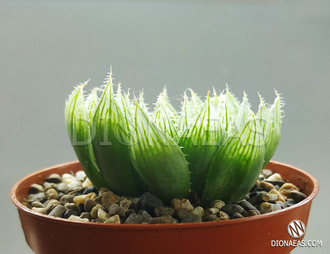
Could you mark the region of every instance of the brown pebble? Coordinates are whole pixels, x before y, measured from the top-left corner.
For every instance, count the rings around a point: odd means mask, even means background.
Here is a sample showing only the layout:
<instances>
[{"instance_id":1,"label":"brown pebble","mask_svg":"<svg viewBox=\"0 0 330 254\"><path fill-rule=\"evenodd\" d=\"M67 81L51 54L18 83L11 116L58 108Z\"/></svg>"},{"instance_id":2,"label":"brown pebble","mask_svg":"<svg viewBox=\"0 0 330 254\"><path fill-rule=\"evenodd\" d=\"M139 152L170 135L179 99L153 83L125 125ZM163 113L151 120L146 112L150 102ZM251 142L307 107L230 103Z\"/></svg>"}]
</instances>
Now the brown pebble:
<instances>
[{"instance_id":1,"label":"brown pebble","mask_svg":"<svg viewBox=\"0 0 330 254\"><path fill-rule=\"evenodd\" d=\"M259 215L261 214L260 211L256 210L248 210L250 211L246 211L244 214L244 217L249 217Z\"/></svg>"},{"instance_id":2,"label":"brown pebble","mask_svg":"<svg viewBox=\"0 0 330 254\"><path fill-rule=\"evenodd\" d=\"M47 190L45 196L46 194L46 197L48 200L53 199L58 199L58 192L54 189L51 188Z\"/></svg>"},{"instance_id":3,"label":"brown pebble","mask_svg":"<svg viewBox=\"0 0 330 254\"><path fill-rule=\"evenodd\" d=\"M185 210L189 211L193 210L193 207L188 199L173 199L171 203L171 207L175 210L177 211L180 210Z\"/></svg>"},{"instance_id":4,"label":"brown pebble","mask_svg":"<svg viewBox=\"0 0 330 254\"><path fill-rule=\"evenodd\" d=\"M155 217L172 216L175 212L175 210L174 209L170 207L166 207L162 206L163 207L155 207L154 210Z\"/></svg>"},{"instance_id":5,"label":"brown pebble","mask_svg":"<svg viewBox=\"0 0 330 254\"><path fill-rule=\"evenodd\" d=\"M119 202L119 196L115 194L111 191L110 191L103 193L102 198L102 205L108 209L110 206Z\"/></svg>"},{"instance_id":6,"label":"brown pebble","mask_svg":"<svg viewBox=\"0 0 330 254\"><path fill-rule=\"evenodd\" d=\"M270 183L263 181L261 181L259 187L263 189L268 190L268 191L275 188L274 185L273 185Z\"/></svg>"},{"instance_id":7,"label":"brown pebble","mask_svg":"<svg viewBox=\"0 0 330 254\"><path fill-rule=\"evenodd\" d=\"M112 216L105 221L104 223L111 224L121 224L120 218L119 215L116 215Z\"/></svg>"},{"instance_id":8,"label":"brown pebble","mask_svg":"<svg viewBox=\"0 0 330 254\"><path fill-rule=\"evenodd\" d=\"M85 200L84 206L84 210L87 212L91 212L92 208L96 206L98 203L92 199L88 198Z\"/></svg>"},{"instance_id":9,"label":"brown pebble","mask_svg":"<svg viewBox=\"0 0 330 254\"><path fill-rule=\"evenodd\" d=\"M170 216L164 216L162 217L158 217L152 218L147 222L150 224L163 224L172 223L174 219Z\"/></svg>"}]
</instances>

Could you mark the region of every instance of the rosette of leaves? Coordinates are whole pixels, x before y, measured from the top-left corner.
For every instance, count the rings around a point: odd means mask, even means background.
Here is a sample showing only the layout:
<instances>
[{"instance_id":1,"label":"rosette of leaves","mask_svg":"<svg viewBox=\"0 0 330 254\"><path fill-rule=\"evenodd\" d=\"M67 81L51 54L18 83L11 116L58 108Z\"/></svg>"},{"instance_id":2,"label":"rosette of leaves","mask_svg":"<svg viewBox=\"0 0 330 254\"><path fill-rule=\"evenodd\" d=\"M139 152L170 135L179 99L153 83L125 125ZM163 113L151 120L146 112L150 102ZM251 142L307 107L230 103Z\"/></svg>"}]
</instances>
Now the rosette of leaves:
<instances>
[{"instance_id":1,"label":"rosette of leaves","mask_svg":"<svg viewBox=\"0 0 330 254\"><path fill-rule=\"evenodd\" d=\"M84 93L84 88L87 82L76 87L67 101L65 109L65 121L70 140L82 167L91 181L97 188L105 187L120 195L129 196L137 196L147 189L166 203L170 203L173 198L187 198L192 192L200 197L202 204L207 205L211 200L220 199L226 202L238 201L251 189L262 170L272 157L278 145L280 137L282 100L277 92L273 105L266 105L261 95L257 114L251 111L249 102L245 93L240 103L228 89L219 94L214 91L212 95L208 92L204 101L191 90L184 93L181 109L178 113L170 103L165 88L159 96L153 112L149 112L148 106L144 101L142 92L138 98L130 98L129 93L122 92L120 83L115 91L111 72L102 87L94 90L86 97Z\"/></svg>"}]
</instances>

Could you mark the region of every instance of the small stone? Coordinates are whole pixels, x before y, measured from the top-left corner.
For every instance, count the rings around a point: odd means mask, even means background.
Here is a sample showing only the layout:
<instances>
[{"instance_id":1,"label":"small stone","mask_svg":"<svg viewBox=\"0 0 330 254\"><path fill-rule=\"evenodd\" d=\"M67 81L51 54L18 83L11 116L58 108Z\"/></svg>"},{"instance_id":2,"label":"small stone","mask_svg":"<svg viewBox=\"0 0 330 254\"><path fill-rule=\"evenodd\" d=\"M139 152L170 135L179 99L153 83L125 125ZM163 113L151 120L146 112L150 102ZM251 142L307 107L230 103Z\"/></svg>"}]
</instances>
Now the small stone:
<instances>
[{"instance_id":1,"label":"small stone","mask_svg":"<svg viewBox=\"0 0 330 254\"><path fill-rule=\"evenodd\" d=\"M90 178L86 178L82 184L82 187L86 187L87 188L92 186L92 182L88 179Z\"/></svg>"},{"instance_id":2,"label":"small stone","mask_svg":"<svg viewBox=\"0 0 330 254\"><path fill-rule=\"evenodd\" d=\"M265 178L266 177L262 174L260 174L258 178L259 181L263 181Z\"/></svg>"},{"instance_id":3,"label":"small stone","mask_svg":"<svg viewBox=\"0 0 330 254\"><path fill-rule=\"evenodd\" d=\"M263 196L267 194L268 193L264 191L260 191L256 196L252 197L249 201L252 205L256 206L262 203L263 201Z\"/></svg>"},{"instance_id":4,"label":"small stone","mask_svg":"<svg viewBox=\"0 0 330 254\"><path fill-rule=\"evenodd\" d=\"M208 208L204 210L204 216L210 215L213 214L218 215L220 210L217 208Z\"/></svg>"},{"instance_id":5,"label":"small stone","mask_svg":"<svg viewBox=\"0 0 330 254\"><path fill-rule=\"evenodd\" d=\"M130 207L132 202L130 200L126 199L125 199L121 201L120 202L119 204L120 206L123 210L125 213Z\"/></svg>"},{"instance_id":6,"label":"small stone","mask_svg":"<svg viewBox=\"0 0 330 254\"><path fill-rule=\"evenodd\" d=\"M221 200L216 200L212 201L209 205L208 208L216 208L220 210L225 204L226 203Z\"/></svg>"},{"instance_id":7,"label":"small stone","mask_svg":"<svg viewBox=\"0 0 330 254\"><path fill-rule=\"evenodd\" d=\"M50 199L52 200L48 200L43 204L47 207L55 205L59 205L61 203L59 201L55 199Z\"/></svg>"},{"instance_id":8,"label":"small stone","mask_svg":"<svg viewBox=\"0 0 330 254\"><path fill-rule=\"evenodd\" d=\"M73 202L76 204L84 204L86 199L92 199L96 197L96 194L92 192L93 193L91 193L84 195L75 196L73 199Z\"/></svg>"},{"instance_id":9,"label":"small stone","mask_svg":"<svg viewBox=\"0 0 330 254\"><path fill-rule=\"evenodd\" d=\"M282 195L286 196L291 195L289 194L293 191L299 191L299 190L296 186L291 183L284 183L286 184L282 185L280 189L279 190L279 191Z\"/></svg>"},{"instance_id":10,"label":"small stone","mask_svg":"<svg viewBox=\"0 0 330 254\"><path fill-rule=\"evenodd\" d=\"M58 192L54 189L48 189L46 192L46 197L48 200L53 199L57 199L58 197Z\"/></svg>"},{"instance_id":11,"label":"small stone","mask_svg":"<svg viewBox=\"0 0 330 254\"><path fill-rule=\"evenodd\" d=\"M99 208L97 212L97 217L102 220L105 221L109 218L109 216L105 211L100 208Z\"/></svg>"},{"instance_id":12,"label":"small stone","mask_svg":"<svg viewBox=\"0 0 330 254\"><path fill-rule=\"evenodd\" d=\"M235 213L229 218L231 219L235 219L244 218L244 216L239 213Z\"/></svg>"},{"instance_id":13,"label":"small stone","mask_svg":"<svg viewBox=\"0 0 330 254\"><path fill-rule=\"evenodd\" d=\"M188 199L173 199L171 203L171 207L175 210L177 211L180 210L185 210L189 211L193 210L193 207Z\"/></svg>"},{"instance_id":14,"label":"small stone","mask_svg":"<svg viewBox=\"0 0 330 254\"><path fill-rule=\"evenodd\" d=\"M249 199L251 199L259 195L259 191L254 191L249 194ZM250 200L249 201L250 203Z\"/></svg>"},{"instance_id":15,"label":"small stone","mask_svg":"<svg viewBox=\"0 0 330 254\"><path fill-rule=\"evenodd\" d=\"M173 218L169 216L164 216L162 217L158 217L152 218L147 222L150 224L168 224L173 222Z\"/></svg>"},{"instance_id":16,"label":"small stone","mask_svg":"<svg viewBox=\"0 0 330 254\"><path fill-rule=\"evenodd\" d=\"M50 175L46 178L46 182L53 183L58 183L62 182L62 179L60 175L55 173Z\"/></svg>"},{"instance_id":17,"label":"small stone","mask_svg":"<svg viewBox=\"0 0 330 254\"><path fill-rule=\"evenodd\" d=\"M246 211L244 214L244 217L249 217L259 215L261 214L259 210L248 210L250 211Z\"/></svg>"},{"instance_id":18,"label":"small stone","mask_svg":"<svg viewBox=\"0 0 330 254\"><path fill-rule=\"evenodd\" d=\"M92 219L91 214L88 212L83 212L80 214L80 218L85 218L89 220L90 222Z\"/></svg>"},{"instance_id":19,"label":"small stone","mask_svg":"<svg viewBox=\"0 0 330 254\"><path fill-rule=\"evenodd\" d=\"M121 224L120 218L119 215L116 215L112 216L105 221L104 223L113 224Z\"/></svg>"},{"instance_id":20,"label":"small stone","mask_svg":"<svg viewBox=\"0 0 330 254\"><path fill-rule=\"evenodd\" d=\"M67 184L63 182L56 185L56 187L57 191L60 192L66 193L68 190Z\"/></svg>"},{"instance_id":21,"label":"small stone","mask_svg":"<svg viewBox=\"0 0 330 254\"><path fill-rule=\"evenodd\" d=\"M276 173L273 174L267 178L266 177L266 181L282 181L282 178L280 174Z\"/></svg>"},{"instance_id":22,"label":"small stone","mask_svg":"<svg viewBox=\"0 0 330 254\"><path fill-rule=\"evenodd\" d=\"M86 188L82 194L85 194L83 195L88 194L92 192L93 192L97 195L98 195L98 191L94 186L90 186Z\"/></svg>"},{"instance_id":23,"label":"small stone","mask_svg":"<svg viewBox=\"0 0 330 254\"><path fill-rule=\"evenodd\" d=\"M275 211L281 210L281 207L277 204L273 204L266 202L265 202L260 205L259 209L262 214L269 213Z\"/></svg>"},{"instance_id":24,"label":"small stone","mask_svg":"<svg viewBox=\"0 0 330 254\"><path fill-rule=\"evenodd\" d=\"M263 201L268 202L274 202L278 200L278 196L279 195L275 194L268 193L263 196Z\"/></svg>"},{"instance_id":25,"label":"small stone","mask_svg":"<svg viewBox=\"0 0 330 254\"><path fill-rule=\"evenodd\" d=\"M126 211L124 215L124 216L121 217L129 217L131 214L136 213L134 209L130 209ZM110 212L110 209L109 210Z\"/></svg>"},{"instance_id":26,"label":"small stone","mask_svg":"<svg viewBox=\"0 0 330 254\"><path fill-rule=\"evenodd\" d=\"M66 210L66 208L62 205L57 205L49 214L50 216L57 217L62 217L63 215Z\"/></svg>"},{"instance_id":27,"label":"small stone","mask_svg":"<svg viewBox=\"0 0 330 254\"><path fill-rule=\"evenodd\" d=\"M106 188L102 187L101 189L100 187L99 194L99 195L103 195L103 194L108 192L110 191Z\"/></svg>"},{"instance_id":28,"label":"small stone","mask_svg":"<svg viewBox=\"0 0 330 254\"><path fill-rule=\"evenodd\" d=\"M296 204L293 199L287 199L285 202L286 206L289 207L290 207Z\"/></svg>"},{"instance_id":29,"label":"small stone","mask_svg":"<svg viewBox=\"0 0 330 254\"><path fill-rule=\"evenodd\" d=\"M114 204L110 205L110 206L108 210L109 210L109 215L111 216L115 215L119 215L121 217L125 217L125 213L121 207L117 204Z\"/></svg>"},{"instance_id":30,"label":"small stone","mask_svg":"<svg viewBox=\"0 0 330 254\"><path fill-rule=\"evenodd\" d=\"M53 189L57 189L57 184L53 183L45 182L43 183L44 189L44 191L48 191L47 190L52 188Z\"/></svg>"},{"instance_id":31,"label":"small stone","mask_svg":"<svg viewBox=\"0 0 330 254\"><path fill-rule=\"evenodd\" d=\"M82 186L83 187L80 181L75 180L75 181L68 183L67 184L68 192L77 191L81 190Z\"/></svg>"},{"instance_id":32,"label":"small stone","mask_svg":"<svg viewBox=\"0 0 330 254\"><path fill-rule=\"evenodd\" d=\"M32 210L39 213L43 214L47 214L47 209L45 206L44 208L40 207L32 207Z\"/></svg>"},{"instance_id":33,"label":"small stone","mask_svg":"<svg viewBox=\"0 0 330 254\"><path fill-rule=\"evenodd\" d=\"M277 201L281 201L281 202L285 203L285 201L286 197L281 194L278 190L274 189L271 190L267 193L272 194L276 194L278 198L277 197Z\"/></svg>"},{"instance_id":34,"label":"small stone","mask_svg":"<svg viewBox=\"0 0 330 254\"><path fill-rule=\"evenodd\" d=\"M93 200L96 201L97 203L102 205L102 199L103 195L99 196L98 196Z\"/></svg>"},{"instance_id":35,"label":"small stone","mask_svg":"<svg viewBox=\"0 0 330 254\"><path fill-rule=\"evenodd\" d=\"M139 198L135 198L131 199L131 207L129 207L133 209L137 212L141 209L142 209L141 203L141 199Z\"/></svg>"},{"instance_id":36,"label":"small stone","mask_svg":"<svg viewBox=\"0 0 330 254\"><path fill-rule=\"evenodd\" d=\"M286 202L276 201L275 203L279 205L281 208L282 209L286 208L288 206L284 203Z\"/></svg>"},{"instance_id":37,"label":"small stone","mask_svg":"<svg viewBox=\"0 0 330 254\"><path fill-rule=\"evenodd\" d=\"M85 198L84 209L86 212L91 212L92 208L96 206L98 203L92 199L88 198L86 200ZM86 193L85 195L87 195Z\"/></svg>"},{"instance_id":38,"label":"small stone","mask_svg":"<svg viewBox=\"0 0 330 254\"><path fill-rule=\"evenodd\" d=\"M263 181L261 181L259 187L268 191L275 188L274 185L273 185L270 183Z\"/></svg>"},{"instance_id":39,"label":"small stone","mask_svg":"<svg viewBox=\"0 0 330 254\"><path fill-rule=\"evenodd\" d=\"M166 207L163 206L159 207L155 207L154 210L154 215L157 217L169 216L173 216L173 215L175 211L173 208L170 207Z\"/></svg>"},{"instance_id":40,"label":"small stone","mask_svg":"<svg viewBox=\"0 0 330 254\"><path fill-rule=\"evenodd\" d=\"M142 224L140 223L144 222L144 218L142 217L144 216L134 213L132 214L126 219L125 224Z\"/></svg>"},{"instance_id":41,"label":"small stone","mask_svg":"<svg viewBox=\"0 0 330 254\"><path fill-rule=\"evenodd\" d=\"M146 193L143 193L140 199L141 199L141 205L142 209L146 211L150 214L153 215L155 206L156 207L160 207L163 206L163 202L157 197L149 192L144 192Z\"/></svg>"},{"instance_id":42,"label":"small stone","mask_svg":"<svg viewBox=\"0 0 330 254\"><path fill-rule=\"evenodd\" d=\"M85 180L86 176L85 172L81 170L79 171L77 171L75 175L76 179L79 181L83 182Z\"/></svg>"},{"instance_id":43,"label":"small stone","mask_svg":"<svg viewBox=\"0 0 330 254\"><path fill-rule=\"evenodd\" d=\"M265 177L266 178L270 177L273 173L273 171L268 169L264 169L261 171L261 175L262 173Z\"/></svg>"},{"instance_id":44,"label":"small stone","mask_svg":"<svg viewBox=\"0 0 330 254\"><path fill-rule=\"evenodd\" d=\"M44 192L39 192L41 193L31 194L27 197L27 201L29 202L40 201L38 202L43 202L46 198L46 196Z\"/></svg>"},{"instance_id":45,"label":"small stone","mask_svg":"<svg viewBox=\"0 0 330 254\"><path fill-rule=\"evenodd\" d=\"M241 201L237 204L239 205L245 209L247 211L252 210L256 210L258 209L249 202L245 200Z\"/></svg>"},{"instance_id":46,"label":"small stone","mask_svg":"<svg viewBox=\"0 0 330 254\"><path fill-rule=\"evenodd\" d=\"M220 211L219 214L219 218L216 220L229 220L230 218L230 216L226 213L222 211ZM235 212L234 214L236 214Z\"/></svg>"},{"instance_id":47,"label":"small stone","mask_svg":"<svg viewBox=\"0 0 330 254\"><path fill-rule=\"evenodd\" d=\"M299 191L293 190L295 191L291 191L288 196L288 198L290 198L294 200L294 202L298 203L299 202L305 199L307 196L303 193Z\"/></svg>"},{"instance_id":48,"label":"small stone","mask_svg":"<svg viewBox=\"0 0 330 254\"><path fill-rule=\"evenodd\" d=\"M181 221L187 217L191 217L193 216L189 211L185 210L179 210L175 212L175 217L177 218Z\"/></svg>"},{"instance_id":49,"label":"small stone","mask_svg":"<svg viewBox=\"0 0 330 254\"><path fill-rule=\"evenodd\" d=\"M38 201L34 201L33 203L32 201L31 207L40 208L45 208L46 206L40 202Z\"/></svg>"},{"instance_id":50,"label":"small stone","mask_svg":"<svg viewBox=\"0 0 330 254\"><path fill-rule=\"evenodd\" d=\"M143 216L143 221L148 222L152 217L150 214L145 211L146 210L141 209L138 213L138 214Z\"/></svg>"},{"instance_id":51,"label":"small stone","mask_svg":"<svg viewBox=\"0 0 330 254\"><path fill-rule=\"evenodd\" d=\"M279 189L280 187L286 183L286 182L282 180L274 181L269 181L267 180L265 181L273 185L274 185L275 189Z\"/></svg>"},{"instance_id":52,"label":"small stone","mask_svg":"<svg viewBox=\"0 0 330 254\"><path fill-rule=\"evenodd\" d=\"M189 223L202 222L202 218L200 216L196 215L192 215L192 216L185 217L181 222L182 223Z\"/></svg>"},{"instance_id":53,"label":"small stone","mask_svg":"<svg viewBox=\"0 0 330 254\"><path fill-rule=\"evenodd\" d=\"M111 207L110 206L119 202L119 196L115 194L111 191L109 191L104 193L103 192L102 201L102 205L107 208Z\"/></svg>"},{"instance_id":54,"label":"small stone","mask_svg":"<svg viewBox=\"0 0 330 254\"><path fill-rule=\"evenodd\" d=\"M234 214L235 213L239 213L243 214L245 212L244 208L239 205L235 204L228 204L230 205L226 205L221 208L222 211L226 213L230 216Z\"/></svg>"},{"instance_id":55,"label":"small stone","mask_svg":"<svg viewBox=\"0 0 330 254\"><path fill-rule=\"evenodd\" d=\"M204 211L203 207L199 206L195 208L191 211L189 212L192 213L194 215L196 215L200 217L203 217L204 215Z\"/></svg>"},{"instance_id":56,"label":"small stone","mask_svg":"<svg viewBox=\"0 0 330 254\"><path fill-rule=\"evenodd\" d=\"M72 215L67 219L71 221L84 222L88 222L90 221L86 218L81 218L78 216Z\"/></svg>"},{"instance_id":57,"label":"small stone","mask_svg":"<svg viewBox=\"0 0 330 254\"><path fill-rule=\"evenodd\" d=\"M214 214L209 215L205 216L202 218L202 221L206 222L207 221L213 221L217 220L218 217Z\"/></svg>"},{"instance_id":58,"label":"small stone","mask_svg":"<svg viewBox=\"0 0 330 254\"><path fill-rule=\"evenodd\" d=\"M90 213L92 218L95 219L99 218L98 217L98 210L101 209L105 210L105 209L102 205L98 204L94 207L93 208Z\"/></svg>"},{"instance_id":59,"label":"small stone","mask_svg":"<svg viewBox=\"0 0 330 254\"><path fill-rule=\"evenodd\" d=\"M66 209L71 209L75 211L79 214L79 209L77 205L73 203L65 203L65 205L64 205Z\"/></svg>"},{"instance_id":60,"label":"small stone","mask_svg":"<svg viewBox=\"0 0 330 254\"><path fill-rule=\"evenodd\" d=\"M25 206L26 206L26 207L31 209L32 207L31 208L30 203L24 200L20 203Z\"/></svg>"},{"instance_id":61,"label":"small stone","mask_svg":"<svg viewBox=\"0 0 330 254\"><path fill-rule=\"evenodd\" d=\"M63 217L64 218L68 219L71 215L75 215L78 216L78 212L75 211L71 209L68 209L64 212Z\"/></svg>"},{"instance_id":62,"label":"small stone","mask_svg":"<svg viewBox=\"0 0 330 254\"><path fill-rule=\"evenodd\" d=\"M67 195L63 195L60 199L60 203L61 205L65 205L67 203L73 203L73 201L74 195L69 195L69 194Z\"/></svg>"},{"instance_id":63,"label":"small stone","mask_svg":"<svg viewBox=\"0 0 330 254\"><path fill-rule=\"evenodd\" d=\"M30 194L35 194L41 192L42 192L44 191L44 187L41 185L37 184L33 184L30 186L29 193Z\"/></svg>"}]
</instances>

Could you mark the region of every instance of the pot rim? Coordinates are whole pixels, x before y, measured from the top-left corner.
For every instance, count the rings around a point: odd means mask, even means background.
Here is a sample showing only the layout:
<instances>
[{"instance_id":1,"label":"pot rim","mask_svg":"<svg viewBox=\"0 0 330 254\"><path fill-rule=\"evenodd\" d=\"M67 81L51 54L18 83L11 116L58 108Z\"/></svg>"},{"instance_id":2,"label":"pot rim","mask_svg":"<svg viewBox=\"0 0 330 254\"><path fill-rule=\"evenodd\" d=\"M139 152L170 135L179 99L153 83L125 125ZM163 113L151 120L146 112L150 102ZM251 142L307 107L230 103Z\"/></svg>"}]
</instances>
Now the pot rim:
<instances>
[{"instance_id":1,"label":"pot rim","mask_svg":"<svg viewBox=\"0 0 330 254\"><path fill-rule=\"evenodd\" d=\"M223 226L223 227L232 225L233 224L238 224L247 223L251 221L262 221L275 216L288 213L293 209L298 209L302 206L310 202L314 199L317 194L319 190L319 185L317 180L313 176L306 172L296 167L283 163L275 161L270 161L270 163L284 166L288 167L305 175L313 181L313 185L314 187L310 195L302 201L290 207L281 210L255 216L248 217L230 220L206 222L183 223L169 224L110 224L90 222L84 222L70 221L67 219L54 217L36 212L30 209L25 206L17 199L16 194L17 188L27 179L32 177L36 175L41 175L51 169L55 167L60 167L67 166L71 164L79 163L79 161L72 161L70 162L63 163L48 167L44 169L36 171L26 176L14 184L12 188L10 193L11 199L15 206L19 209L24 211L32 216L40 218L46 220L50 220L56 222L60 224L65 224L70 223L74 226L101 227L107 228L108 227L119 230L124 230L131 229L129 230L159 229L163 228L170 229L174 228L177 229L198 228L203 227L203 228L216 227Z\"/></svg>"}]
</instances>

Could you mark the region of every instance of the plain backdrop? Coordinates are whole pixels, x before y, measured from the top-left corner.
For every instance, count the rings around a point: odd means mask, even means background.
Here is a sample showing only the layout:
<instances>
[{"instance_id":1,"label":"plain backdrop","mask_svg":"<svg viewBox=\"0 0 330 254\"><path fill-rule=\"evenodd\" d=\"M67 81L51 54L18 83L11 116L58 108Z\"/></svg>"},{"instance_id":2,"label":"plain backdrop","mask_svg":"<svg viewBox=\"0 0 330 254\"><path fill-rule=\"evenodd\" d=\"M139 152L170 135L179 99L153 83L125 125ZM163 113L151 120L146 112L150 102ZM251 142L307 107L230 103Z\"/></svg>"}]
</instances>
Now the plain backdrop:
<instances>
[{"instance_id":1,"label":"plain backdrop","mask_svg":"<svg viewBox=\"0 0 330 254\"><path fill-rule=\"evenodd\" d=\"M192 88L203 98L212 87L222 91L227 83L236 96L241 98L243 89L248 94L255 111L258 105L258 91L271 103L274 99L274 87L283 95L285 102L281 142L273 159L300 167L316 177L320 184L320 192L313 204L305 240L323 240L323 247L315 249L299 248L292 253L330 253L329 240L329 196L330 190L329 149L330 37L330 0L299 1L264 2L266 3L241 1L230 2L166 1L129 2L85 1L0 1L0 160L1 180L0 253L32 253L25 241L16 209L9 199L10 190L14 183L24 176L45 167L76 159L66 134L63 115L65 102L75 85L91 78L88 88L101 85L111 64L114 72L115 83L121 82L124 88L130 87L137 93L143 89L148 103L152 104L165 85L168 89L168 93L175 106L179 109L181 96L186 88Z\"/></svg>"}]
</instances>

